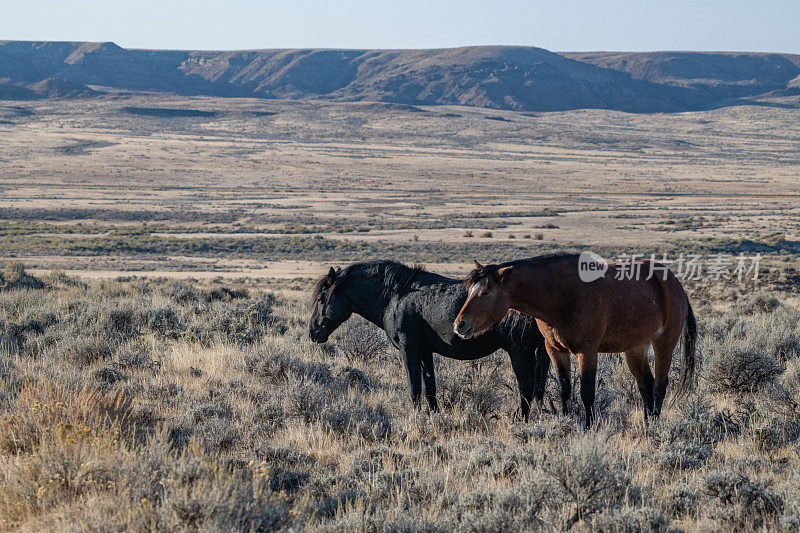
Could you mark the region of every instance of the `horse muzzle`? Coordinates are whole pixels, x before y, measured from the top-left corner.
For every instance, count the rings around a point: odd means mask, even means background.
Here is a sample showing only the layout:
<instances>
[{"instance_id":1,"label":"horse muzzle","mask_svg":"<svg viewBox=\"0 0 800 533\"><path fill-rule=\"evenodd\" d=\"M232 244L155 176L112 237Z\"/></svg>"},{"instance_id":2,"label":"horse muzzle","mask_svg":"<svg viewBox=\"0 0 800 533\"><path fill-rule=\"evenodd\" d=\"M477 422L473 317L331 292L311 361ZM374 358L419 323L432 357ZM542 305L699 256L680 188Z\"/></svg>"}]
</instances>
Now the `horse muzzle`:
<instances>
[{"instance_id":1,"label":"horse muzzle","mask_svg":"<svg viewBox=\"0 0 800 533\"><path fill-rule=\"evenodd\" d=\"M319 344L327 342L329 335L325 332L320 329L309 329L309 336L312 341Z\"/></svg>"},{"instance_id":2,"label":"horse muzzle","mask_svg":"<svg viewBox=\"0 0 800 533\"><path fill-rule=\"evenodd\" d=\"M464 319L460 319L455 321L453 327L453 331L459 336L465 339L469 339L472 335L473 331L472 325L468 325Z\"/></svg>"}]
</instances>

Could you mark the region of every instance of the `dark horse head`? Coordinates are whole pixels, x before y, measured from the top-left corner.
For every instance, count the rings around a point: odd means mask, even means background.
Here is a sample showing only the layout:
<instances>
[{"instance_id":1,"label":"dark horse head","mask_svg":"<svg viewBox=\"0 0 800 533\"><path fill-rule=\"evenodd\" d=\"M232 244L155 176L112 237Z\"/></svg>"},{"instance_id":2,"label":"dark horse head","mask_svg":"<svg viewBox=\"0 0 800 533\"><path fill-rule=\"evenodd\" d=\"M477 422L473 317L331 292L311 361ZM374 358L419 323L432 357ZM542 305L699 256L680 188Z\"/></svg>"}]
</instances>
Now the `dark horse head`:
<instances>
[{"instance_id":1,"label":"dark horse head","mask_svg":"<svg viewBox=\"0 0 800 533\"><path fill-rule=\"evenodd\" d=\"M482 266L476 261L476 267L464 281L464 286L468 293L467 299L454 322L453 328L454 332L463 338L468 339L480 335L502 319L508 313L510 306L508 296L503 287L503 283L511 272L514 266L494 265Z\"/></svg>"},{"instance_id":2,"label":"dark horse head","mask_svg":"<svg viewBox=\"0 0 800 533\"><path fill-rule=\"evenodd\" d=\"M311 307L312 313L309 325L309 334L312 340L319 343L326 342L330 334L335 330L355 312L382 329L385 309L392 297L404 292L419 273L425 270L420 266L409 267L398 262L389 260L376 260L372 261L354 263L343 269L334 270L332 267L327 274L317 282L311 297Z\"/></svg>"},{"instance_id":3,"label":"dark horse head","mask_svg":"<svg viewBox=\"0 0 800 533\"><path fill-rule=\"evenodd\" d=\"M351 316L352 312L351 307L342 294L337 294L336 289L340 282L338 278L341 270L338 272L331 267L328 273L318 281L313 291L310 304L312 313L309 323L309 336L314 342L323 343L327 341L330 334Z\"/></svg>"}]
</instances>

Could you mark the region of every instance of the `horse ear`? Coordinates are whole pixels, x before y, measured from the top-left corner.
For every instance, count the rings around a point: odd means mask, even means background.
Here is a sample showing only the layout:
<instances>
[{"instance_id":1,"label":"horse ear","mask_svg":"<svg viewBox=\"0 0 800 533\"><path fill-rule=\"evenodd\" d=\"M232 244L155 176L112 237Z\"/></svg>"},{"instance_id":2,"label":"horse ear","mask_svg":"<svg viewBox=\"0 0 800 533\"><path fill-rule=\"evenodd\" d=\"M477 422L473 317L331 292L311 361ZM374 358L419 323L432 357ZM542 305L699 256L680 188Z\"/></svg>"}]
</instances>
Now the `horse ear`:
<instances>
[{"instance_id":1,"label":"horse ear","mask_svg":"<svg viewBox=\"0 0 800 533\"><path fill-rule=\"evenodd\" d=\"M327 279L329 283L333 283L335 281L337 274L333 267L330 267L330 269L327 275Z\"/></svg>"},{"instance_id":2,"label":"horse ear","mask_svg":"<svg viewBox=\"0 0 800 533\"><path fill-rule=\"evenodd\" d=\"M512 271L513 270L513 266L509 266L498 269L497 273L498 279L499 281L503 281Z\"/></svg>"},{"instance_id":3,"label":"horse ear","mask_svg":"<svg viewBox=\"0 0 800 533\"><path fill-rule=\"evenodd\" d=\"M474 260L475 268L478 270L485 268L476 260Z\"/></svg>"}]
</instances>

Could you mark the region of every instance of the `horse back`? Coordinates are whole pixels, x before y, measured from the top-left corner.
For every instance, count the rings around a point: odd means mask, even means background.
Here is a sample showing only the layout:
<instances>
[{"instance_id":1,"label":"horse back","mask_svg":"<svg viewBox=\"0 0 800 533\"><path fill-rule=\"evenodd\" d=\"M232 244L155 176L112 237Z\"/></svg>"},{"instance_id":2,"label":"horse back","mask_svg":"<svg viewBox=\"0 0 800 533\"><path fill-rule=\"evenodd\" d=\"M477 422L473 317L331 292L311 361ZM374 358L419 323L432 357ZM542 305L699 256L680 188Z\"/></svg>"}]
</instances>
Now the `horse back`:
<instances>
[{"instance_id":1,"label":"horse back","mask_svg":"<svg viewBox=\"0 0 800 533\"><path fill-rule=\"evenodd\" d=\"M610 265L607 281L602 284L602 291L594 297L603 303L598 306L601 312L599 319L604 321L606 330L601 351L621 351L635 347L636 339L650 339L675 326L680 328L686 312L686 296L682 286L676 276L662 265L654 262L652 271L650 261L643 260L641 270L629 279L621 274L620 265Z\"/></svg>"}]
</instances>

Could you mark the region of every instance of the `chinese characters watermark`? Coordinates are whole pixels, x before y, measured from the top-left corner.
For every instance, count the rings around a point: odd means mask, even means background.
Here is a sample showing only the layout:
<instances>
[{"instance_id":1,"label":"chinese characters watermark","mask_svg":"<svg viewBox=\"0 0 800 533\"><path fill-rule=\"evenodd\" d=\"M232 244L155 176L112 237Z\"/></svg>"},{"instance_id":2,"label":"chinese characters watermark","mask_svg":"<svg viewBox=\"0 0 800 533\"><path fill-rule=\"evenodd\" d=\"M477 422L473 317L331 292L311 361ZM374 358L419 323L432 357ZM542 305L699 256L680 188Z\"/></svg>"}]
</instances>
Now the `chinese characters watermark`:
<instances>
[{"instance_id":1,"label":"chinese characters watermark","mask_svg":"<svg viewBox=\"0 0 800 533\"><path fill-rule=\"evenodd\" d=\"M614 268L609 269L609 262L593 252L582 252L579 259L579 274L583 281L590 282L605 276L607 271L613 279L620 280L644 279L649 280L654 278L665 279L670 268L676 276L684 280L736 281L740 283L758 280L761 254L751 256L720 253L704 256L700 254L681 254L671 258L664 254L660 257L655 254L622 254L610 261Z\"/></svg>"}]
</instances>

